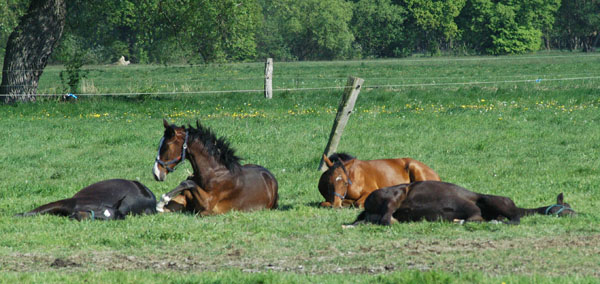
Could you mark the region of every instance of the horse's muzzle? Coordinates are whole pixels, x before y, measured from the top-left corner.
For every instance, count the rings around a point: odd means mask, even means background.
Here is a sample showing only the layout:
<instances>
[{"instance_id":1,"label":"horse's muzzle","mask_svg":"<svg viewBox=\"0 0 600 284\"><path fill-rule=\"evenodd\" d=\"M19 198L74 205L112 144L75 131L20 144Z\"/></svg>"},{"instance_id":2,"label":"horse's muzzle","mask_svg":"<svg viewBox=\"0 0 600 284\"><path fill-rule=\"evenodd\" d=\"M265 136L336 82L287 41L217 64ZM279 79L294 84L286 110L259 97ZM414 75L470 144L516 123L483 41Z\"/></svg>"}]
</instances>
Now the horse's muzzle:
<instances>
[{"instance_id":1,"label":"horse's muzzle","mask_svg":"<svg viewBox=\"0 0 600 284\"><path fill-rule=\"evenodd\" d=\"M153 171L153 175L156 181L164 181L166 178L166 172L159 169L159 166L157 162L154 163Z\"/></svg>"}]
</instances>

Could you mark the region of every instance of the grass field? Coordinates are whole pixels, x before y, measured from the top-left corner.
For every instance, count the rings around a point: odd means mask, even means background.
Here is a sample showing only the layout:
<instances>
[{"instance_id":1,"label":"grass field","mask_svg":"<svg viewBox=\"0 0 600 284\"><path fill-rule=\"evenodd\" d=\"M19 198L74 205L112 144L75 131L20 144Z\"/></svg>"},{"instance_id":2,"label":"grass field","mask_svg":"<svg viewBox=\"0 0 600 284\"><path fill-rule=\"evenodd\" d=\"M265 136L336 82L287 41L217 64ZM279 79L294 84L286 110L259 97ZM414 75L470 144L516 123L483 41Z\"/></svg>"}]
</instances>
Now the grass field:
<instances>
[{"instance_id":1,"label":"grass field","mask_svg":"<svg viewBox=\"0 0 600 284\"><path fill-rule=\"evenodd\" d=\"M92 95L132 93L128 96L80 96L76 103L59 102L53 97L43 97L36 103L0 107L0 165L0 282L181 283L195 282L216 283L246 282L441 283L595 283L600 281L600 214L595 206L600 203L598 172L600 168L600 55L554 53L529 56L458 58L433 58L377 61L274 63L274 98L266 101L260 92L203 93L211 91L261 90L263 63L192 66L132 66L121 68L110 66L90 66L81 93ZM509 196L522 208L553 204L560 191L579 214L574 218L535 216L524 218L519 226L469 223L462 225L440 222L409 223L385 227L367 225L349 229L341 229L358 215L359 209L332 210L316 207L322 199L316 187L320 173L316 169L328 138L342 90L336 88L315 90L306 88L342 87L350 74L366 80L338 149L365 159L411 157L423 161L439 173L442 179L478 192ZM245 162L260 164L272 171L279 181L280 209L248 213L237 212L204 218L180 213L132 217L116 222L76 222L53 216L18 218L12 216L45 203L69 197L86 185L108 178L138 179L158 196L175 187L192 171L187 162L161 183L153 180L151 170L162 131L162 118L177 124L194 124L197 119L228 140ZM41 79L39 93L52 94L60 92L59 66L50 66Z\"/></svg>"}]
</instances>

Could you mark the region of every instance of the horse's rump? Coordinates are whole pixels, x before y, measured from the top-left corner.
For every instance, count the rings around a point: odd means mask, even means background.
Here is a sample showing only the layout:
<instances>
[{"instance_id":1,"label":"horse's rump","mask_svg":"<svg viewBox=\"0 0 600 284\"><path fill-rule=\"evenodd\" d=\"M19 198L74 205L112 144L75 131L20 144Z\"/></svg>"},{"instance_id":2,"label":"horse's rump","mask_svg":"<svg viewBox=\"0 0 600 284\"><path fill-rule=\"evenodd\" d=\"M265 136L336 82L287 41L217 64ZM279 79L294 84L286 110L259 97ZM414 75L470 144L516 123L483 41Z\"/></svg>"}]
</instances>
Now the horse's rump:
<instances>
[{"instance_id":1,"label":"horse's rump","mask_svg":"<svg viewBox=\"0 0 600 284\"><path fill-rule=\"evenodd\" d=\"M248 200L254 200L253 208L263 209L264 208L276 209L278 202L278 182L272 173L267 169L261 166L252 164L247 164L242 167L242 172L240 177L243 181L244 187L238 189L240 197L246 201ZM240 204L240 207L245 207L245 201L244 204Z\"/></svg>"}]
</instances>

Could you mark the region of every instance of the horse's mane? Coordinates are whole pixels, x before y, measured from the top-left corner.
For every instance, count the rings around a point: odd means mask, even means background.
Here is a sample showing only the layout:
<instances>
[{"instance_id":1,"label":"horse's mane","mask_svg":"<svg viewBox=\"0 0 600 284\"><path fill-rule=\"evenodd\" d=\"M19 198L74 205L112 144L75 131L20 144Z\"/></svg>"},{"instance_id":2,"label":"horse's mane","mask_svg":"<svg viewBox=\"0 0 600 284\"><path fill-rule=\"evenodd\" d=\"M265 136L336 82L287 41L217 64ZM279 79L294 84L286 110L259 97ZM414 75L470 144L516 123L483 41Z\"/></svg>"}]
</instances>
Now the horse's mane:
<instances>
[{"instance_id":1,"label":"horse's mane","mask_svg":"<svg viewBox=\"0 0 600 284\"><path fill-rule=\"evenodd\" d=\"M186 130L188 131L188 141L192 141L197 140L204 145L204 147L208 154L215 158L218 162L222 164L231 172L235 171L241 167L240 161L243 159L235 155L235 151L223 137L217 138L211 129L200 124L199 121L196 121L196 129L189 124Z\"/></svg>"},{"instance_id":2,"label":"horse's mane","mask_svg":"<svg viewBox=\"0 0 600 284\"><path fill-rule=\"evenodd\" d=\"M351 160L357 158L347 153L342 152L340 153L335 153L331 155L328 157L330 161L331 161L335 164L340 162L338 161L341 160L343 162Z\"/></svg>"}]
</instances>

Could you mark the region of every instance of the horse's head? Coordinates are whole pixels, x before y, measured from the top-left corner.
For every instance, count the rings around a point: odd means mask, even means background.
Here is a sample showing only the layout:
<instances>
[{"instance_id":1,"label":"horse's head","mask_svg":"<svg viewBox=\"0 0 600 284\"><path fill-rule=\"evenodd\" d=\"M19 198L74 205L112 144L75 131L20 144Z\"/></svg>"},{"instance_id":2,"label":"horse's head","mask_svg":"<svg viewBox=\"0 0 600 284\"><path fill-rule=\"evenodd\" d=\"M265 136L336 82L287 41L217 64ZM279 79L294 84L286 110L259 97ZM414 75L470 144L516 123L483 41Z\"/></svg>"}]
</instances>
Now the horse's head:
<instances>
[{"instance_id":1,"label":"horse's head","mask_svg":"<svg viewBox=\"0 0 600 284\"><path fill-rule=\"evenodd\" d=\"M164 134L159 143L157 156L154 164L153 171L154 176L157 181L164 181L167 174L175 170L176 166L180 163L184 161L187 149L187 134L186 129L182 126L179 127L174 125L170 125L167 121L163 119L163 123L165 128Z\"/></svg>"},{"instance_id":2,"label":"horse's head","mask_svg":"<svg viewBox=\"0 0 600 284\"><path fill-rule=\"evenodd\" d=\"M553 205L547 207L545 211L546 215L568 216L575 216L576 214L575 210L571 207L569 203L564 202L564 198L563 193L560 193L557 197L557 203Z\"/></svg>"},{"instance_id":3,"label":"horse's head","mask_svg":"<svg viewBox=\"0 0 600 284\"><path fill-rule=\"evenodd\" d=\"M340 208L347 194L352 183L348 168L354 163L354 159L347 161L337 158L333 162L325 155L323 155L324 161L328 167L328 169L322 176L319 182L319 190L324 196L327 202L330 202L332 207L336 208ZM328 193L326 197L324 193Z\"/></svg>"}]
</instances>

